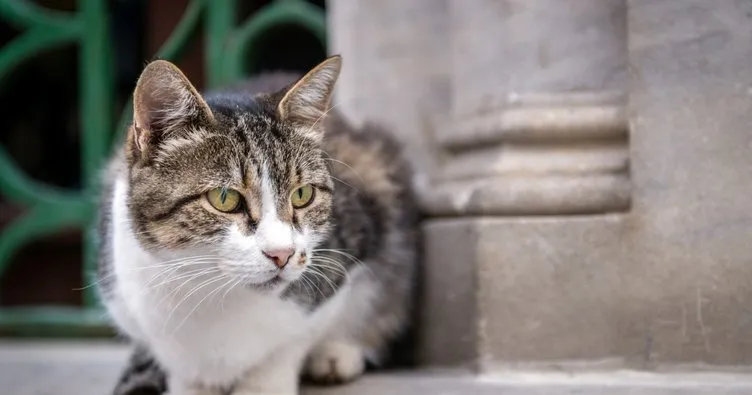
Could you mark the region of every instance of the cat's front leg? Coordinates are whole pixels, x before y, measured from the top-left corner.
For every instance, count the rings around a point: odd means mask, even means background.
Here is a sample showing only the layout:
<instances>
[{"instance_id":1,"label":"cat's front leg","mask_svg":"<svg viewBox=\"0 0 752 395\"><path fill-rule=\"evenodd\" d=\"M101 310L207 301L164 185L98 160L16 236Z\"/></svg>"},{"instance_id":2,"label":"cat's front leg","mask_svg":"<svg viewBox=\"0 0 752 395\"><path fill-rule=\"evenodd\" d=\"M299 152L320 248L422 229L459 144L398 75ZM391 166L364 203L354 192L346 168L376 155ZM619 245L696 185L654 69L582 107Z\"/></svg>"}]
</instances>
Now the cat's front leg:
<instances>
[{"instance_id":1,"label":"cat's front leg","mask_svg":"<svg viewBox=\"0 0 752 395\"><path fill-rule=\"evenodd\" d=\"M297 395L299 391L299 378L301 369L308 349L305 345L295 344L290 345L273 353L268 360L263 361L260 365L253 368L235 386L232 395Z\"/></svg>"},{"instance_id":2,"label":"cat's front leg","mask_svg":"<svg viewBox=\"0 0 752 395\"><path fill-rule=\"evenodd\" d=\"M309 356L306 365L306 376L315 382L323 384L337 384L349 382L356 379L363 374L366 366L365 358L363 348L354 342L345 340L326 340L316 347Z\"/></svg>"}]
</instances>

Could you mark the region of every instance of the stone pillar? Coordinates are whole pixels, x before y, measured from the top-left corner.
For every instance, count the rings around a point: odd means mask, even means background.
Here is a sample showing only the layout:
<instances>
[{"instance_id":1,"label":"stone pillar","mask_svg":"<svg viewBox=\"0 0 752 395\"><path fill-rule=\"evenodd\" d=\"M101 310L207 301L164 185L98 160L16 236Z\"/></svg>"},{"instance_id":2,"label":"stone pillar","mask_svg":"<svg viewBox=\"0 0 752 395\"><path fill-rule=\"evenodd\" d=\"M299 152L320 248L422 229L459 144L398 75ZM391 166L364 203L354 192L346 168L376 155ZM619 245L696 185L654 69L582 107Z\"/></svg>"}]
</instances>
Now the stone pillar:
<instances>
[{"instance_id":1,"label":"stone pillar","mask_svg":"<svg viewBox=\"0 0 752 395\"><path fill-rule=\"evenodd\" d=\"M447 365L469 363L487 371L502 363L602 358L611 356L611 335L615 326L610 291L618 281L618 263L622 257L619 241L623 231L623 212L630 208L630 197L627 97L627 16L625 0L451 0L450 11L453 32L452 117L436 136L447 155L429 193L422 193L424 207L431 214L442 218L426 220L426 305L423 356L426 363Z\"/></svg>"},{"instance_id":2,"label":"stone pillar","mask_svg":"<svg viewBox=\"0 0 752 395\"><path fill-rule=\"evenodd\" d=\"M418 173L418 182L423 185L436 167L437 159L433 142L435 114L448 113L450 105L450 53L447 45L451 37L448 21L448 0L327 0L330 38L330 52L343 54L343 69L335 96L334 103L349 120L357 124L367 121L375 121L386 126L405 144Z\"/></svg>"},{"instance_id":3,"label":"stone pillar","mask_svg":"<svg viewBox=\"0 0 752 395\"><path fill-rule=\"evenodd\" d=\"M630 195L628 168L626 95L627 81L626 12L624 0L537 0L533 1L455 0L450 2L453 37L452 116L439 130L438 141L449 154L433 191L424 195L429 213L440 215L576 214L621 211L629 207Z\"/></svg>"}]
</instances>

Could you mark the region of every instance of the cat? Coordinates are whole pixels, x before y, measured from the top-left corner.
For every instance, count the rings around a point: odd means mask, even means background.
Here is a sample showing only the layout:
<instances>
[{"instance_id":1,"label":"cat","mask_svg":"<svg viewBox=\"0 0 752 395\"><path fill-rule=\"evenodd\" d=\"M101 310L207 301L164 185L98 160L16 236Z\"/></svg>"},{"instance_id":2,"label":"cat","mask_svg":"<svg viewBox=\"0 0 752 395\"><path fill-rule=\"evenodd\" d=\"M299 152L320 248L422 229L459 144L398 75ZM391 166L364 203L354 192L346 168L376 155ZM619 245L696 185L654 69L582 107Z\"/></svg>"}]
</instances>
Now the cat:
<instances>
[{"instance_id":1,"label":"cat","mask_svg":"<svg viewBox=\"0 0 752 395\"><path fill-rule=\"evenodd\" d=\"M331 96L342 65L341 56L329 57L298 80L280 72L240 86L201 95L174 63L155 59L144 68L134 90L133 120L124 142L104 173L97 234L100 241L98 280L100 296L116 327L135 349L114 393L169 393L173 395L204 395L297 394L301 374L323 383L349 382L362 375L367 362L377 364L386 357L388 345L410 328L419 248L418 211L411 186L412 170L398 143L379 127L367 124L357 131L331 109Z\"/></svg>"}]
</instances>

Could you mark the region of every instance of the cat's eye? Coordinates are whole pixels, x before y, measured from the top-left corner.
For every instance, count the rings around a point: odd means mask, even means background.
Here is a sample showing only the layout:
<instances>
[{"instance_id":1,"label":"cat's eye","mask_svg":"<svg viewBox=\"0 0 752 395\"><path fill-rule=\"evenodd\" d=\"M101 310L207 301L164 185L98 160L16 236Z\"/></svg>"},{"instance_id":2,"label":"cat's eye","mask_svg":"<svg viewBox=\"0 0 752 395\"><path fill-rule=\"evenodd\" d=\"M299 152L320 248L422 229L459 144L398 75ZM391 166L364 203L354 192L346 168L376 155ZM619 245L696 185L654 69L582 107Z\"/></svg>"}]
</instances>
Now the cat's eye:
<instances>
[{"instance_id":1,"label":"cat's eye","mask_svg":"<svg viewBox=\"0 0 752 395\"><path fill-rule=\"evenodd\" d=\"M207 200L213 207L219 211L228 213L233 212L239 209L241 205L241 197L238 191L226 188L214 188L206 193Z\"/></svg>"},{"instance_id":2,"label":"cat's eye","mask_svg":"<svg viewBox=\"0 0 752 395\"><path fill-rule=\"evenodd\" d=\"M311 204L313 200L314 196L314 188L310 185L306 185L301 187L294 190L291 196L291 202L294 208L304 208Z\"/></svg>"}]
</instances>

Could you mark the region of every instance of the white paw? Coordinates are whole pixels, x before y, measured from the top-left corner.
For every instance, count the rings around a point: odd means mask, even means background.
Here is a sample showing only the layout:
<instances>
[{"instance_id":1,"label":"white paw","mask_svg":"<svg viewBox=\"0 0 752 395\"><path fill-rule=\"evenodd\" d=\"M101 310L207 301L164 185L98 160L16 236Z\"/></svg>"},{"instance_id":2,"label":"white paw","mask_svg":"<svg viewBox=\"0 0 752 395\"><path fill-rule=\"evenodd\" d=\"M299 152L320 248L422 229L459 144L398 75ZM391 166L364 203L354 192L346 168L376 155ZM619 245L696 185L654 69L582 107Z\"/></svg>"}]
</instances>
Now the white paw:
<instances>
[{"instance_id":1,"label":"white paw","mask_svg":"<svg viewBox=\"0 0 752 395\"><path fill-rule=\"evenodd\" d=\"M365 361L363 352L361 348L355 344L344 342L327 342L320 345L312 351L308 358L307 363L306 372L309 378L318 383L327 384L334 384L348 382L360 376L365 371Z\"/></svg>"}]
</instances>

